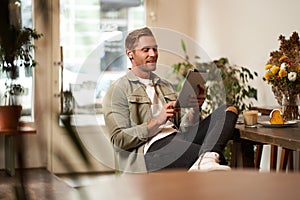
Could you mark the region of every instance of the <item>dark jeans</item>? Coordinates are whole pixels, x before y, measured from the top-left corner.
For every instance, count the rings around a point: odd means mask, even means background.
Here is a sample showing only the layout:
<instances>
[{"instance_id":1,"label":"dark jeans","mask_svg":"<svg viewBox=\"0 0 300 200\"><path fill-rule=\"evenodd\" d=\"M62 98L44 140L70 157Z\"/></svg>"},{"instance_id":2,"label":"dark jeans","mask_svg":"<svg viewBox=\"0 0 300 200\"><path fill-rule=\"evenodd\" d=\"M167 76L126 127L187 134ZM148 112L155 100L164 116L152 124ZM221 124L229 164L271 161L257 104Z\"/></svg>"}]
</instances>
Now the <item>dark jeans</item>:
<instances>
[{"instance_id":1,"label":"dark jeans","mask_svg":"<svg viewBox=\"0 0 300 200\"><path fill-rule=\"evenodd\" d=\"M209 152L217 152L220 156L221 164L227 163L222 153L228 141L233 137L235 125L237 120L237 115L230 111L225 112L226 106L222 106L214 111L213 113L206 118L190 128L188 132L174 133L153 143L150 147L145 155L145 160L148 171L155 171L165 169L171 169L178 168L189 169L202 153Z\"/></svg>"}]
</instances>

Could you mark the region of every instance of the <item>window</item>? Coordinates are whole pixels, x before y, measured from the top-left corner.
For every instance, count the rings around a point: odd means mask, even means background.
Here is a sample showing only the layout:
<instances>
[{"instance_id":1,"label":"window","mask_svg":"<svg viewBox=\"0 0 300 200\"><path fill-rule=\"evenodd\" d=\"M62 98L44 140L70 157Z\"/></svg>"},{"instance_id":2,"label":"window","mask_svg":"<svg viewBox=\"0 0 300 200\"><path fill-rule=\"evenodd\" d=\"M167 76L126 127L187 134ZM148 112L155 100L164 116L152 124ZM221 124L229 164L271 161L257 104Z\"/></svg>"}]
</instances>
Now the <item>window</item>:
<instances>
[{"instance_id":1,"label":"window","mask_svg":"<svg viewBox=\"0 0 300 200\"><path fill-rule=\"evenodd\" d=\"M61 0L60 22L61 40L61 45L63 48L63 79L64 103L62 113L85 113L95 109L97 113L101 112L101 103L106 90L112 81L124 74L128 61L125 54L124 43L124 38L128 30L139 27L144 26L145 22L143 1L139 0Z\"/></svg>"},{"instance_id":2,"label":"window","mask_svg":"<svg viewBox=\"0 0 300 200\"><path fill-rule=\"evenodd\" d=\"M20 67L16 74L16 78L14 81L15 84L20 84L24 89L24 94L20 96L19 101L17 103L22 105L22 116L31 116L32 112L33 98L33 69L26 70L24 67ZM32 1L30 0L25 1L15 0L11 0L9 8L9 17L10 23L22 27L26 27L33 28L32 17ZM6 100L4 97L6 89L5 87L5 83L7 79L5 74L1 74L0 81L1 104L4 105Z\"/></svg>"}]
</instances>

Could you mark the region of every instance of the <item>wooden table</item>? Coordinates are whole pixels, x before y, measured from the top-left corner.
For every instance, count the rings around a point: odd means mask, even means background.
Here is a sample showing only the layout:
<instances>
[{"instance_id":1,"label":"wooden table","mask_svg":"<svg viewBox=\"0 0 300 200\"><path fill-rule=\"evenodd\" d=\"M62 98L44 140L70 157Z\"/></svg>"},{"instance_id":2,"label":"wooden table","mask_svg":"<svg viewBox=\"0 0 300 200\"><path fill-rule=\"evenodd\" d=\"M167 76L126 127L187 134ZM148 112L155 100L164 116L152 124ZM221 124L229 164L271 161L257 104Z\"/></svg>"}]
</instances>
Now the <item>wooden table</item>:
<instances>
[{"instance_id":1,"label":"wooden table","mask_svg":"<svg viewBox=\"0 0 300 200\"><path fill-rule=\"evenodd\" d=\"M20 123L20 125L17 130L13 129L0 129L0 135L4 135L5 137L5 169L8 175L12 176L15 175L15 164L16 144L15 138L16 136L26 134L36 134L36 130L31 123L23 124L25 123Z\"/></svg>"},{"instance_id":2,"label":"wooden table","mask_svg":"<svg viewBox=\"0 0 300 200\"><path fill-rule=\"evenodd\" d=\"M281 147L283 148L281 160L279 170L284 170L287 164L288 157L291 157L292 151L300 151L300 124L297 124L289 127L275 128L271 128L263 127L262 125L258 125L257 128L248 128L243 125L238 125L235 127L239 130L240 138L256 142L263 144L271 144L271 156L270 169L276 169L277 157L277 147ZM261 153L261 152L262 145L258 147L257 151ZM259 156L259 154L256 155Z\"/></svg>"},{"instance_id":3,"label":"wooden table","mask_svg":"<svg viewBox=\"0 0 300 200\"><path fill-rule=\"evenodd\" d=\"M300 183L300 174L292 173L288 174L284 173L262 173L257 171L241 170L233 170L229 171L201 172L171 171L160 172L149 174L123 174L117 177L116 176L108 177L98 181L94 185L78 188L77 192L80 194L81 198L92 200L104 199L125 200L123 199L142 200L204 200L252 200L256 199L271 200L279 200L286 199L290 200L299 199L300 193L299 187Z\"/></svg>"}]
</instances>

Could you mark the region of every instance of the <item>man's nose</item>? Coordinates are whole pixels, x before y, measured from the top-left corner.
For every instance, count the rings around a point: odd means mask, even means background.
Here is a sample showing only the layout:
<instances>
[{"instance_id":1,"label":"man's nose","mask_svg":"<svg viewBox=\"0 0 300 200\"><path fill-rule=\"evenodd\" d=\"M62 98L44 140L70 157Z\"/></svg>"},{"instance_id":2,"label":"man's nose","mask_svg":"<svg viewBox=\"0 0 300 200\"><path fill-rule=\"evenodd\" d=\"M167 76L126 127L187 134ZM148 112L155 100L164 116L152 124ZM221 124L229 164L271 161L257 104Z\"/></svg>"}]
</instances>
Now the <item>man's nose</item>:
<instances>
[{"instance_id":1,"label":"man's nose","mask_svg":"<svg viewBox=\"0 0 300 200\"><path fill-rule=\"evenodd\" d=\"M157 54L157 50L153 48L150 48L149 51L149 55L151 56L155 56Z\"/></svg>"}]
</instances>

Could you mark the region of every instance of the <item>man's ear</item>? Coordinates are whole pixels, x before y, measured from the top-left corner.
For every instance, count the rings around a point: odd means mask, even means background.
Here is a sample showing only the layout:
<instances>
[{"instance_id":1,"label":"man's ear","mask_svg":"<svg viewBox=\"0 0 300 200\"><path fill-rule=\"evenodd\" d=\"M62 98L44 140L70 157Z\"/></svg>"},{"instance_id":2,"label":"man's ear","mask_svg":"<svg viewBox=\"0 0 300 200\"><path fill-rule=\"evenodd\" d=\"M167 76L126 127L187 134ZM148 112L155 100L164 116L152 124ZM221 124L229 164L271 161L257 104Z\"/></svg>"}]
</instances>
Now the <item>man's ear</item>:
<instances>
[{"instance_id":1,"label":"man's ear","mask_svg":"<svg viewBox=\"0 0 300 200\"><path fill-rule=\"evenodd\" d=\"M126 53L129 58L129 59L133 59L132 51L128 50L126 50Z\"/></svg>"},{"instance_id":2,"label":"man's ear","mask_svg":"<svg viewBox=\"0 0 300 200\"><path fill-rule=\"evenodd\" d=\"M133 55L132 54L134 53L130 52L129 51L128 56L130 59L133 59Z\"/></svg>"}]
</instances>

